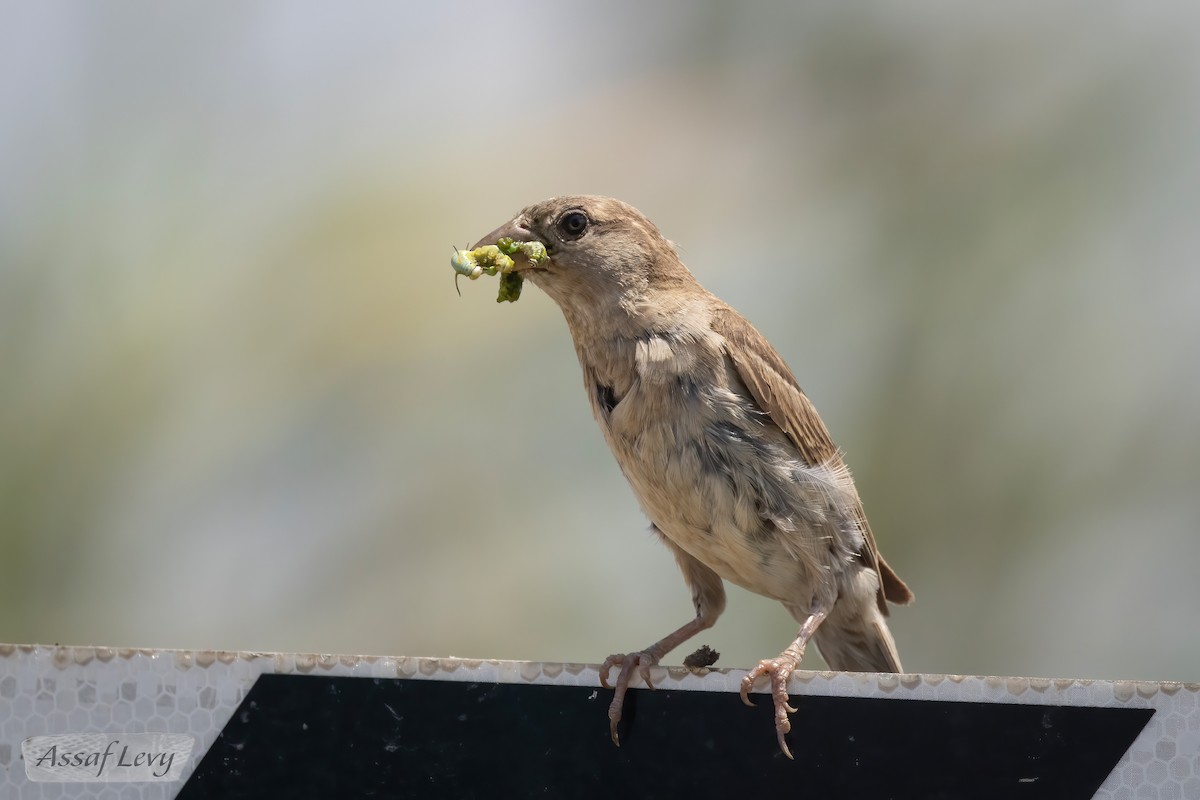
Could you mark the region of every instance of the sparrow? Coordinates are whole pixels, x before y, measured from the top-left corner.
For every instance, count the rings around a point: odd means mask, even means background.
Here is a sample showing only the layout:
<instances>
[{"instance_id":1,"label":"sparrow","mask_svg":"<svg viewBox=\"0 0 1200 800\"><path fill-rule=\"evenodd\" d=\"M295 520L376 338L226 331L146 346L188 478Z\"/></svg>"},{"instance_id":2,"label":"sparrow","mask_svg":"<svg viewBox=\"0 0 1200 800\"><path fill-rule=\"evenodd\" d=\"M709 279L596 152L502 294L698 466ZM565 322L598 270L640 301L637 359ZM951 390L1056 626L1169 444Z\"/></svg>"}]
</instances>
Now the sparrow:
<instances>
[{"instance_id":1,"label":"sparrow","mask_svg":"<svg viewBox=\"0 0 1200 800\"><path fill-rule=\"evenodd\" d=\"M782 603L800 625L797 636L777 657L760 661L742 680L739 691L745 704L758 678L769 676L778 745L791 758L785 735L791 730L788 680L812 640L833 670L902 672L901 662L887 623L888 603L908 604L914 595L880 555L849 469L814 407L779 354L745 318L701 286L681 260L675 246L637 209L619 200L597 196L565 196L534 203L475 244L478 248L504 239L544 243L548 257L535 264L518 257L514 269L559 305L573 340L593 414L622 471L659 538L674 557L691 592L696 617L643 650L608 656L600 668L600 684L615 691L608 712L612 740L619 746L618 726L626 693L635 673L652 689L650 670L671 650L714 625L726 605L724 580ZM609 683L610 670L619 667L614 685Z\"/></svg>"}]
</instances>

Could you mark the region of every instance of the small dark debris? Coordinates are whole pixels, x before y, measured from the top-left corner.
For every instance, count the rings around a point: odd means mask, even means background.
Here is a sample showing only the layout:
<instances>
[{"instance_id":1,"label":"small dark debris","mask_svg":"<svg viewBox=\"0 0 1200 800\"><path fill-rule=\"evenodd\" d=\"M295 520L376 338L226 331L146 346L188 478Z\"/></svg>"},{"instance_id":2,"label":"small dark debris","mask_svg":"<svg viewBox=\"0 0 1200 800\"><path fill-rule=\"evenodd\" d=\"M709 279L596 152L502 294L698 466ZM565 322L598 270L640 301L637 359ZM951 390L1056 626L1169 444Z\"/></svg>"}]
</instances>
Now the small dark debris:
<instances>
[{"instance_id":1,"label":"small dark debris","mask_svg":"<svg viewBox=\"0 0 1200 800\"><path fill-rule=\"evenodd\" d=\"M703 645L686 657L683 662L684 666L691 669L698 669L710 667L719 659L720 653L716 651L707 645Z\"/></svg>"}]
</instances>

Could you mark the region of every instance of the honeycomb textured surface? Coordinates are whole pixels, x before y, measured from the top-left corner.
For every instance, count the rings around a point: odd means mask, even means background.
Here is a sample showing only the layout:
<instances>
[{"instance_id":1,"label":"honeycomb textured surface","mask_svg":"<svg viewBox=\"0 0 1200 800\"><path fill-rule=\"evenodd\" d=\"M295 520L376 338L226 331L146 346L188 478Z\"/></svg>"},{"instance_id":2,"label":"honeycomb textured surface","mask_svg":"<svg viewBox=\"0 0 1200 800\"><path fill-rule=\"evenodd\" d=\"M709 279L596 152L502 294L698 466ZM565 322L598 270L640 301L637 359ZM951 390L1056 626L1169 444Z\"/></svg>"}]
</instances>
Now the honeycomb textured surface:
<instances>
[{"instance_id":1,"label":"honeycomb textured surface","mask_svg":"<svg viewBox=\"0 0 1200 800\"><path fill-rule=\"evenodd\" d=\"M598 665L472 660L468 659L156 650L0 644L0 798L172 798L185 782L259 675L266 673L510 683L538 683L598 687ZM1120 800L1200 798L1200 684L911 674L796 672L789 683L792 694L950 701L1155 708L1154 716L1095 797ZM37 783L27 779L20 746L27 737L86 732L117 734L160 732L195 736L195 746L179 781L156 783ZM655 686L683 690L737 693L744 670L661 667L651 670Z\"/></svg>"}]
</instances>

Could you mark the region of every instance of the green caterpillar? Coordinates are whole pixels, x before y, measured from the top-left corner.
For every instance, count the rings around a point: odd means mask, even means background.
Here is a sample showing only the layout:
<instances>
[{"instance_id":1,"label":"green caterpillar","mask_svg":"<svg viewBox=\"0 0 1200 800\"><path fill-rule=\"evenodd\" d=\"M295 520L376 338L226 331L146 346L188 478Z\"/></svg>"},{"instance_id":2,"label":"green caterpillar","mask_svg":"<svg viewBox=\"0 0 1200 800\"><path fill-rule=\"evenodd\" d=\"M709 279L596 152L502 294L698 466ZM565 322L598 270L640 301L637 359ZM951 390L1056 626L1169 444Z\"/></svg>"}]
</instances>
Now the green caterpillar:
<instances>
[{"instance_id":1,"label":"green caterpillar","mask_svg":"<svg viewBox=\"0 0 1200 800\"><path fill-rule=\"evenodd\" d=\"M520 253L526 257L532 266L536 266L549 257L546 248L542 243L537 241L523 242L516 242L510 238L505 237L498 240L497 247L505 254L511 256Z\"/></svg>"},{"instance_id":2,"label":"green caterpillar","mask_svg":"<svg viewBox=\"0 0 1200 800\"><path fill-rule=\"evenodd\" d=\"M498 272L505 273L510 272L514 264L513 260L495 245L488 245L471 251L459 250L452 256L451 263L456 273L474 280L483 274L494 275Z\"/></svg>"},{"instance_id":3,"label":"green caterpillar","mask_svg":"<svg viewBox=\"0 0 1200 800\"><path fill-rule=\"evenodd\" d=\"M532 266L536 266L549 257L544 245L539 242L515 242L510 238L502 238L494 245L488 245L472 250L455 250L450 262L456 274L456 289L458 276L464 276L476 281L482 274L501 275L497 302L514 302L519 299L524 278L518 273L513 272L514 262L511 256L519 254L526 258Z\"/></svg>"},{"instance_id":4,"label":"green caterpillar","mask_svg":"<svg viewBox=\"0 0 1200 800\"><path fill-rule=\"evenodd\" d=\"M517 273L505 273L500 276L497 302L516 302L520 297L523 281L522 276Z\"/></svg>"}]
</instances>

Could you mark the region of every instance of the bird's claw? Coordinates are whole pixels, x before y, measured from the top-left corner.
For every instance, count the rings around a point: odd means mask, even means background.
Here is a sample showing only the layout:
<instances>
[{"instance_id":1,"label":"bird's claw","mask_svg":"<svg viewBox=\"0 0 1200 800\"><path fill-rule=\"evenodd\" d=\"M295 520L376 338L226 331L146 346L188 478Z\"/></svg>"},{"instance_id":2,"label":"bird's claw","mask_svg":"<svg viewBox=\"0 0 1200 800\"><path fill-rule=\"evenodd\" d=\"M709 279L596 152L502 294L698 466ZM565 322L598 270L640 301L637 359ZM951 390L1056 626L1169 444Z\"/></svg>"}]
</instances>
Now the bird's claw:
<instances>
[{"instance_id":1,"label":"bird's claw","mask_svg":"<svg viewBox=\"0 0 1200 800\"><path fill-rule=\"evenodd\" d=\"M742 701L749 706L755 706L749 698L749 694L758 678L769 672L771 683L778 743L781 750L789 759L793 758L785 740L785 735L792 730L788 714L797 712L796 708L790 705L787 687L788 679L798 664L793 659L785 657L763 660L745 675L741 683L740 692Z\"/></svg>"},{"instance_id":2,"label":"bird's claw","mask_svg":"<svg viewBox=\"0 0 1200 800\"><path fill-rule=\"evenodd\" d=\"M655 688L651 679L650 668L657 665L659 659L645 650L631 653L609 655L602 664L599 673L600 685L606 689L614 689L614 696L609 708L610 734L615 746L620 746L617 727L621 718L624 698L635 669L650 690ZM608 684L607 675L613 666L621 666L614 685Z\"/></svg>"},{"instance_id":3,"label":"bird's claw","mask_svg":"<svg viewBox=\"0 0 1200 800\"><path fill-rule=\"evenodd\" d=\"M618 690L627 685L635 669L648 687L654 690L650 668L658 665L658 658L646 651L640 651L627 654L616 654L608 656L601 666L599 673L600 682L603 688L612 689L607 680L607 676L612 667L620 665L621 669L618 675L616 686Z\"/></svg>"}]
</instances>

